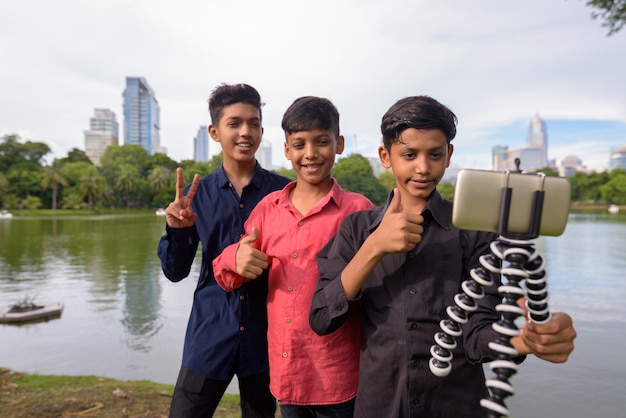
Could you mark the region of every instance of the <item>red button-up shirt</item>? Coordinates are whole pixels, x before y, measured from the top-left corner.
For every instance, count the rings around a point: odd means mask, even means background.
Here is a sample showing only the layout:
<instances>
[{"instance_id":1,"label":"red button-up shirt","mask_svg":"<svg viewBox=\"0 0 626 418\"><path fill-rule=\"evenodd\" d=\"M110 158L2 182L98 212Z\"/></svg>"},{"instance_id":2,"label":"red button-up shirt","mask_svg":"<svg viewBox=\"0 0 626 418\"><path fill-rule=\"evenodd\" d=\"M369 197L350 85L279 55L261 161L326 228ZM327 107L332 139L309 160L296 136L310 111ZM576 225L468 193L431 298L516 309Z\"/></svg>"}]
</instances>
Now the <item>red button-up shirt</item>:
<instances>
[{"instance_id":1,"label":"red button-up shirt","mask_svg":"<svg viewBox=\"0 0 626 418\"><path fill-rule=\"evenodd\" d=\"M289 194L297 182L290 183L283 190L268 194L253 210L245 225L246 234L251 233L252 227L256 227L259 235L255 243L256 248L267 254L270 261L267 305L268 311L268 336L270 371L270 390L280 403L296 405L325 405L345 402L355 397L357 391L360 342L360 318L354 314L337 332L324 336L319 336L311 330L308 319L312 298L318 279L316 255L336 233L342 221L348 214L373 207L372 203L361 195L343 190L335 180L329 193L314 206L309 213L302 217L289 201ZM238 244L233 244L225 249L213 262L215 277L218 284L228 291L237 288L247 280L236 273L235 257Z\"/></svg>"}]
</instances>

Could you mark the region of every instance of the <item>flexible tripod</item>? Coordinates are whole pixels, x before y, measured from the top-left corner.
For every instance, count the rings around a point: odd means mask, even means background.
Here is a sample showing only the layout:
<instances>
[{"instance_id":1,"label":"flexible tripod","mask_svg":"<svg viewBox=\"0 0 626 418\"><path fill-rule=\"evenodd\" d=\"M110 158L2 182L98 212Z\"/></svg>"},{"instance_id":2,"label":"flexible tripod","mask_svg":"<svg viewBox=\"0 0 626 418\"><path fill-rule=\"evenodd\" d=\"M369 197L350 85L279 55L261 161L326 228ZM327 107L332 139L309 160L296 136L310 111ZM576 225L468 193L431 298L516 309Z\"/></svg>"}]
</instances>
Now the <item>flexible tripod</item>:
<instances>
[{"instance_id":1,"label":"flexible tripod","mask_svg":"<svg viewBox=\"0 0 626 418\"><path fill-rule=\"evenodd\" d=\"M525 297L530 321L537 323L549 322L551 316L548 307L548 294L544 260L535 248L532 241L539 236L544 196L545 175L541 173L541 187L534 192L529 231L522 233L513 233L508 230L509 218L513 190L509 185L509 172L506 172L506 185L503 189L497 230L499 237L490 244L490 253L479 257L480 266L470 271L470 278L461 284L462 291L453 297L455 304L448 307L446 311L448 317L440 322L441 331L436 333L434 337L435 342L430 351L432 357L429 363L430 370L434 375L443 377L449 374L451 370L452 351L457 347L456 338L462 335L462 325L468 321L468 316L478 308L476 301L484 297L483 288L493 285L493 276L500 275L507 279L497 288L503 302L495 307L500 319L491 325L499 335L495 341L489 343L489 347L496 352L496 359L490 362L490 368L495 374L495 378L485 381L491 395L480 402L490 418L499 418L510 414L504 402L506 398L514 394L514 389L509 380L517 371L517 364L512 360L518 353L510 343L510 339L521 334L514 321L525 313L517 304L518 298ZM520 285L525 282L525 291Z\"/></svg>"}]
</instances>

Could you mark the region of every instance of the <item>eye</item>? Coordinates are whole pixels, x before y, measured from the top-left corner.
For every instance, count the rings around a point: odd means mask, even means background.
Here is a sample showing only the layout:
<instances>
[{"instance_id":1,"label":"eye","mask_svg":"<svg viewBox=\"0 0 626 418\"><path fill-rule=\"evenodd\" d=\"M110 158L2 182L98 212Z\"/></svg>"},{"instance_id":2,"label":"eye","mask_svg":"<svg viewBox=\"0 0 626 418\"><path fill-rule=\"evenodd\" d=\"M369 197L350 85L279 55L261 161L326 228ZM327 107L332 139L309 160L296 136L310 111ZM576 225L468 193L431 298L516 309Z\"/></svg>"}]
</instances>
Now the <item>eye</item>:
<instances>
[{"instance_id":1,"label":"eye","mask_svg":"<svg viewBox=\"0 0 626 418\"><path fill-rule=\"evenodd\" d=\"M296 143L292 143L291 147L294 149L302 149L303 147L303 143L297 142Z\"/></svg>"},{"instance_id":2,"label":"eye","mask_svg":"<svg viewBox=\"0 0 626 418\"><path fill-rule=\"evenodd\" d=\"M411 159L413 159L417 156L413 153L411 152L407 152L402 154L403 157L410 160Z\"/></svg>"}]
</instances>

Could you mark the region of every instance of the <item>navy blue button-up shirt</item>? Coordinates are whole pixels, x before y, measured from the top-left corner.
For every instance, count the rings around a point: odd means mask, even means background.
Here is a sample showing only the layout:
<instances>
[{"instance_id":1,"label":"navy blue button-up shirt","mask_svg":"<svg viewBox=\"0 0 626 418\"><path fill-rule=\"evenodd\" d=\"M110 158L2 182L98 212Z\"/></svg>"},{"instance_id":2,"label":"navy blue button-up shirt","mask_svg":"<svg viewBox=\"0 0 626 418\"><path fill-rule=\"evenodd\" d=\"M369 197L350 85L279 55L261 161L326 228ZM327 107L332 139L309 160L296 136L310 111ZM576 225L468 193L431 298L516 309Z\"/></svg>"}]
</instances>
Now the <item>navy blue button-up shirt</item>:
<instances>
[{"instance_id":1,"label":"navy blue button-up shirt","mask_svg":"<svg viewBox=\"0 0 626 418\"><path fill-rule=\"evenodd\" d=\"M157 252L165 275L170 281L177 282L188 276L198 247L198 242L202 242L202 263L186 334L182 362L184 366L208 378L218 380L229 380L235 373L243 377L268 371L267 338L267 314L266 310L267 280L254 280L231 292L226 292L216 284L211 263L225 247L237 241L244 232L244 223L255 206L264 196L273 191L282 189L290 180L261 168L258 162L252 178L239 197L227 177L223 167L201 179L192 204L197 217L195 224L188 228L171 228L166 225L166 232L160 240Z\"/></svg>"}]
</instances>

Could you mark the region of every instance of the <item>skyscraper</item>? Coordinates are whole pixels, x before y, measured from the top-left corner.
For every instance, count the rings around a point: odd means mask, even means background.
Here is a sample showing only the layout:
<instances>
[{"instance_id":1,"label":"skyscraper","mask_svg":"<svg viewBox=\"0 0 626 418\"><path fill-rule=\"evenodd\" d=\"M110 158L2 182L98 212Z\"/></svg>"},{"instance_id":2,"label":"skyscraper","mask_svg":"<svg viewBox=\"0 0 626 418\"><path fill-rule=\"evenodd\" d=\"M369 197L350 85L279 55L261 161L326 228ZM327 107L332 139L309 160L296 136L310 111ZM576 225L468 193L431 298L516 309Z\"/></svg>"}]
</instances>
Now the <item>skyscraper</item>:
<instances>
[{"instance_id":1,"label":"skyscraper","mask_svg":"<svg viewBox=\"0 0 626 418\"><path fill-rule=\"evenodd\" d=\"M493 170L497 171L508 170L515 170L518 168L515 163L518 158L521 164L519 168L525 171L533 171L547 167L552 165L547 156L547 124L537 115L535 115L529 125L526 141L523 148L515 149L511 149L507 146L497 145L492 148L492 156Z\"/></svg>"},{"instance_id":2,"label":"skyscraper","mask_svg":"<svg viewBox=\"0 0 626 418\"><path fill-rule=\"evenodd\" d=\"M199 162L208 162L209 158L209 137L207 127L206 125L201 125L194 139L194 161Z\"/></svg>"},{"instance_id":3,"label":"skyscraper","mask_svg":"<svg viewBox=\"0 0 626 418\"><path fill-rule=\"evenodd\" d=\"M85 152L87 156L95 165L99 165L100 159L109 145L118 145L119 129L115 113L108 109L94 109L94 115L90 120L90 129L84 131Z\"/></svg>"},{"instance_id":4,"label":"skyscraper","mask_svg":"<svg viewBox=\"0 0 626 418\"><path fill-rule=\"evenodd\" d=\"M126 77L126 87L123 93L124 129L124 143L140 145L151 155L161 151L160 140L160 108L154 92L143 77Z\"/></svg>"},{"instance_id":5,"label":"skyscraper","mask_svg":"<svg viewBox=\"0 0 626 418\"><path fill-rule=\"evenodd\" d=\"M526 139L526 144L524 148L535 149L534 155L538 153L539 161L533 162L538 165L536 168L542 168L548 166L548 160L547 153L548 143L547 126L537 113L530 122Z\"/></svg>"}]
</instances>

